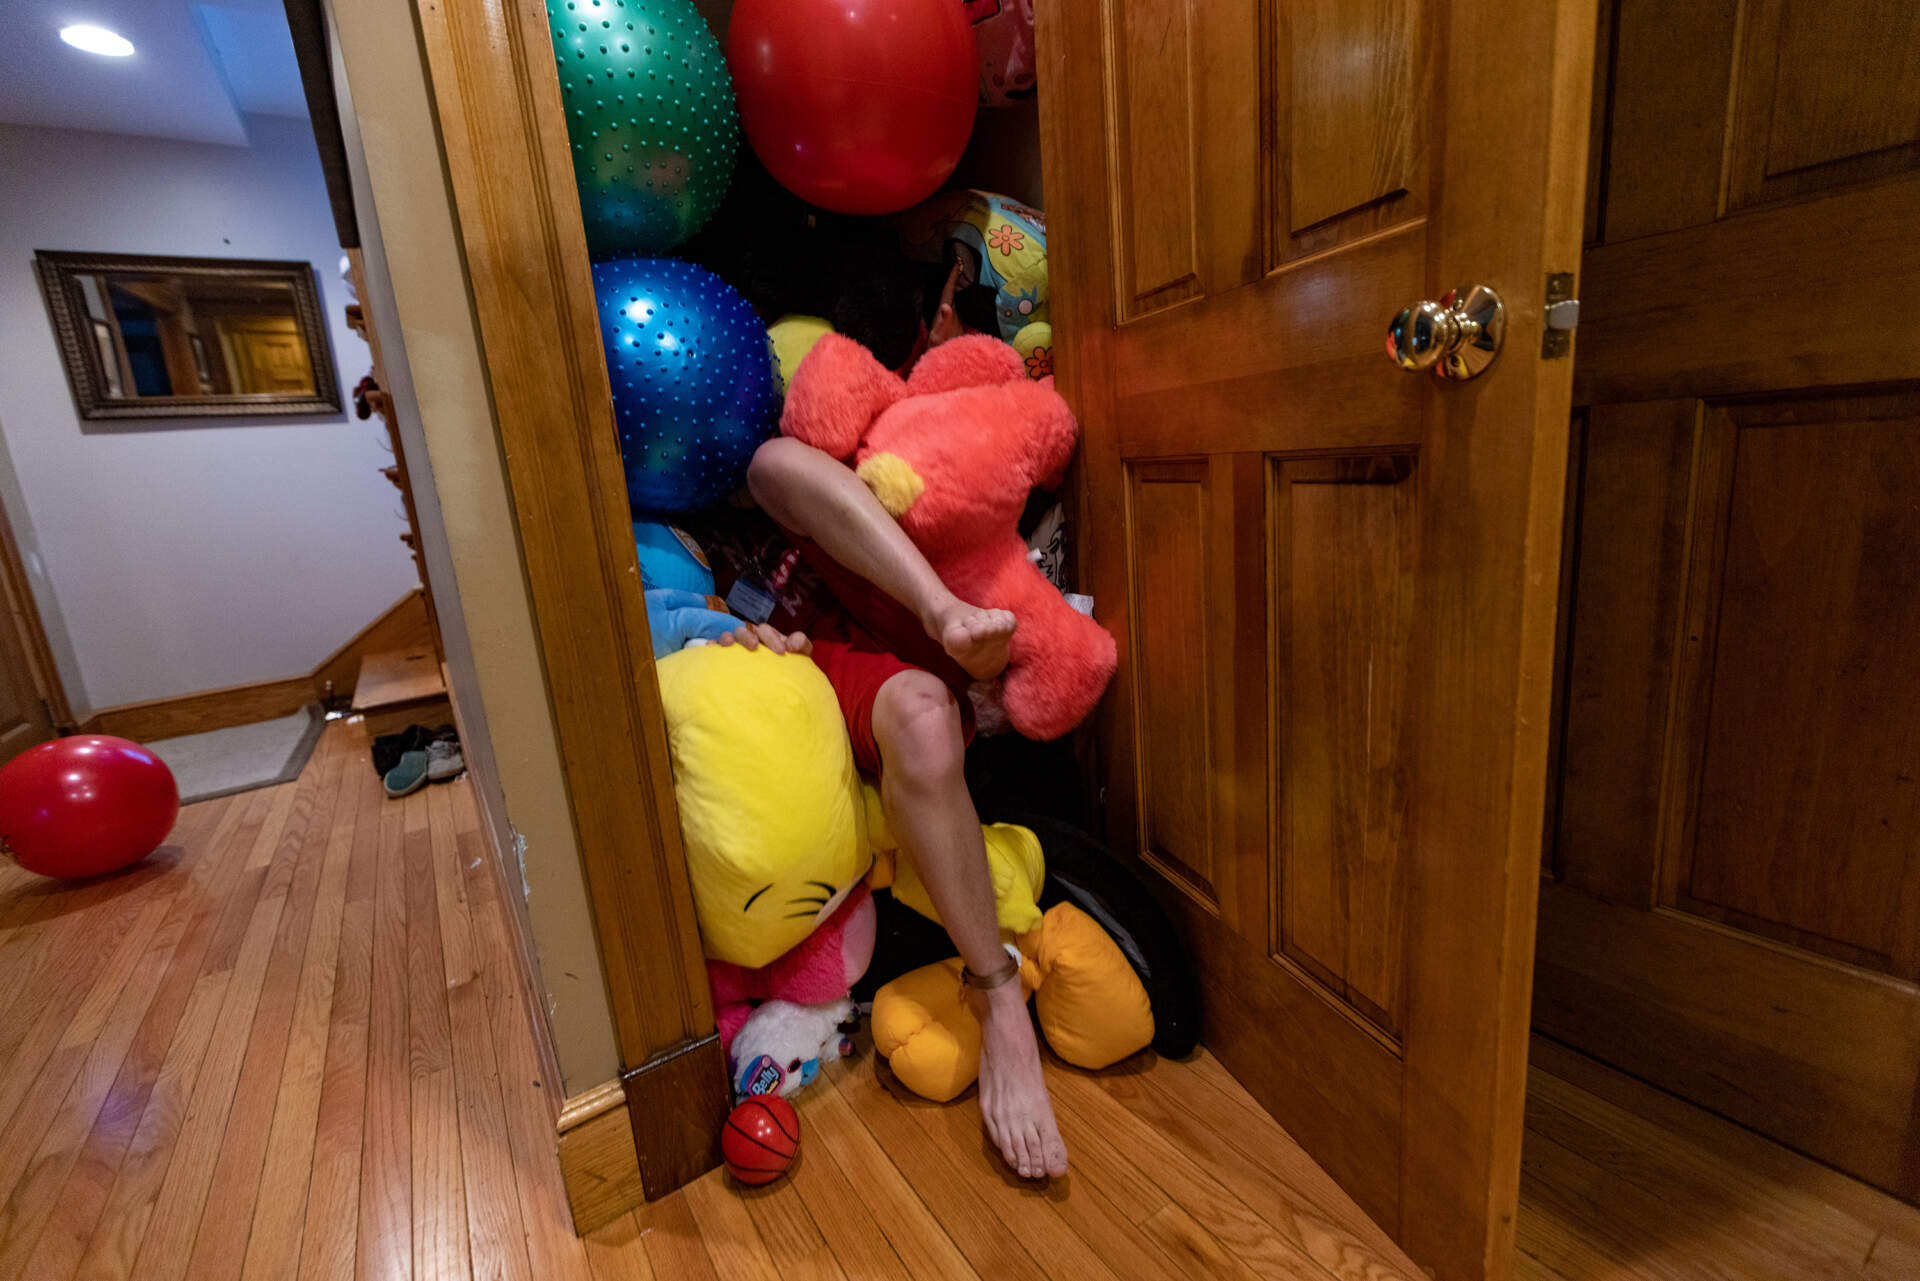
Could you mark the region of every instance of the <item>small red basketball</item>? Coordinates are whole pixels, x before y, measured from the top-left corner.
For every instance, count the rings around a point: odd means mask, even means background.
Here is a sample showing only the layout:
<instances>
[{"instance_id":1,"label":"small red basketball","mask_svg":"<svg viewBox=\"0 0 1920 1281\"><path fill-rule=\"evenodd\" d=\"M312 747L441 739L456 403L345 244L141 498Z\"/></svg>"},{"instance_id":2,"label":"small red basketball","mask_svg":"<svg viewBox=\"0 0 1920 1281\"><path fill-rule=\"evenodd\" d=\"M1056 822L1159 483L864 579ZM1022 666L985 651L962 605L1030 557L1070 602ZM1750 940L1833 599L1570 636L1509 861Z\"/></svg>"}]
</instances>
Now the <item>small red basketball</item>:
<instances>
[{"instance_id":1,"label":"small red basketball","mask_svg":"<svg viewBox=\"0 0 1920 1281\"><path fill-rule=\"evenodd\" d=\"M732 1110L723 1129L722 1150L726 1166L735 1179L746 1185L761 1185L773 1181L788 1169L797 1151L800 1129L798 1118L791 1104L784 1098L769 1095L750 1097Z\"/></svg>"}]
</instances>

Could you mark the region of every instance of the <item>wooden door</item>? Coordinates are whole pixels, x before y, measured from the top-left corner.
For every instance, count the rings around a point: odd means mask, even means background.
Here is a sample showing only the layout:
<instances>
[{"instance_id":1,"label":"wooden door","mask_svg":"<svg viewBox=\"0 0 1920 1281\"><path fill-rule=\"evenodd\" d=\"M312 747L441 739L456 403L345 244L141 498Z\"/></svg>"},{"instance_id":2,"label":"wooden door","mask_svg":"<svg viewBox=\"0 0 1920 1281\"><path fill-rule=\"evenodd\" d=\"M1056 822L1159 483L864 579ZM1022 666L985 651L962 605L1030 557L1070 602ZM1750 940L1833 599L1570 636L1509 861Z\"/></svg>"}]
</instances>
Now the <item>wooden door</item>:
<instances>
[{"instance_id":1,"label":"wooden door","mask_svg":"<svg viewBox=\"0 0 1920 1281\"><path fill-rule=\"evenodd\" d=\"M54 699L64 702L57 693L57 685L28 584L4 511L0 511L0 764L56 735Z\"/></svg>"},{"instance_id":2,"label":"wooden door","mask_svg":"<svg viewBox=\"0 0 1920 1281\"><path fill-rule=\"evenodd\" d=\"M1547 278L1577 267L1594 8L1583 0L1107 0L1102 4L1041 6L1042 128L1060 383L1083 421L1081 551L1099 615L1118 635L1122 662L1097 730L1110 837L1140 857L1182 923L1202 974L1208 1046L1413 1256L1443 1279L1506 1275L1517 1192L1536 876L1543 793L1572 362L1542 357ZM1469 281L1497 288L1510 313L1505 352L1479 380L1449 384L1396 369L1382 352L1387 323L1403 307Z\"/></svg>"},{"instance_id":3,"label":"wooden door","mask_svg":"<svg viewBox=\"0 0 1920 1281\"><path fill-rule=\"evenodd\" d=\"M1686 5L1620 0L1602 42L1613 90L1598 101L1577 380L1577 485L1557 793L1542 898L1535 1019L1551 1035L1908 1198L1920 1198L1920 521L1920 356L1899 322L1920 285L1920 9L1876 0L1722 0Z\"/></svg>"}]
</instances>

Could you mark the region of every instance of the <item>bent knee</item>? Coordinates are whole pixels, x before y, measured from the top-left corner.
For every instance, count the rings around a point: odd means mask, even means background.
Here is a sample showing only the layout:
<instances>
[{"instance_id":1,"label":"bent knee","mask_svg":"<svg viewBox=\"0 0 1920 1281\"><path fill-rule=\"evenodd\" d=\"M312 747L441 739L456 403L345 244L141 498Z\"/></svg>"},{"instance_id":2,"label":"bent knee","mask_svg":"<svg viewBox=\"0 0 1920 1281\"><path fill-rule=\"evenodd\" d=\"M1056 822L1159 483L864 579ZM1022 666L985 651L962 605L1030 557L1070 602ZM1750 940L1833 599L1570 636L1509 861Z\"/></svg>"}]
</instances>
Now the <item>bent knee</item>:
<instances>
[{"instance_id":1,"label":"bent knee","mask_svg":"<svg viewBox=\"0 0 1920 1281\"><path fill-rule=\"evenodd\" d=\"M874 734L881 751L885 771L895 783L919 784L946 780L961 773L964 754L963 728L960 711L951 692L941 680L922 670L901 671L882 686L874 702Z\"/></svg>"},{"instance_id":2,"label":"bent knee","mask_svg":"<svg viewBox=\"0 0 1920 1281\"><path fill-rule=\"evenodd\" d=\"M812 447L790 437L774 436L759 445L749 463L747 475L749 491L764 508L769 497L776 499L787 491L808 461L808 456L819 454Z\"/></svg>"}]
</instances>

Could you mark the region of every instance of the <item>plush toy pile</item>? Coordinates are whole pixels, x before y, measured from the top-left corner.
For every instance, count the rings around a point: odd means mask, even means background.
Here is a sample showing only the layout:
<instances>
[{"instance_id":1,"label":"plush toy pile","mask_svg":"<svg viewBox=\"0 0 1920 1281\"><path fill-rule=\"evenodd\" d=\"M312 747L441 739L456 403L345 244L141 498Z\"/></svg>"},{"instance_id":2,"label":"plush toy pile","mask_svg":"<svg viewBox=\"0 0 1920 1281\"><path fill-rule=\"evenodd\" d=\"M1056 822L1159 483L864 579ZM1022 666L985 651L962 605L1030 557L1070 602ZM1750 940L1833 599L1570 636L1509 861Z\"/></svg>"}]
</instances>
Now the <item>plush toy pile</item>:
<instances>
[{"instance_id":1,"label":"plush toy pile","mask_svg":"<svg viewBox=\"0 0 1920 1281\"><path fill-rule=\"evenodd\" d=\"M924 354L905 380L883 367L867 350L837 334L825 334L815 343L793 376L782 420L782 432L849 462L955 595L980 607L1007 609L1019 619L1001 686L1005 711L1014 728L1029 738L1052 740L1077 726L1097 703L1116 665L1116 643L1104 628L1072 607L1031 561L1016 525L1032 489L1058 485L1074 450L1077 427L1050 378L1031 381L1014 349L985 335L956 338Z\"/></svg>"},{"instance_id":2,"label":"plush toy pile","mask_svg":"<svg viewBox=\"0 0 1920 1281\"><path fill-rule=\"evenodd\" d=\"M838 707L823 675L806 657L707 644L668 655L658 663L686 854L721 1031L737 1094L794 1094L849 1048L846 1030L855 1010L848 994L873 955L875 890L886 890L893 903L935 916L915 867L895 850L875 790L856 773ZM1028 828L1001 824L983 829L1002 932L1024 956L1023 974L1048 1042L1064 1060L1090 1069L1107 1066L1155 1041L1155 1012L1144 977L1106 927L1073 903L1038 906L1047 871L1039 838ZM880 989L872 1010L875 1044L904 1084L926 1097L944 1101L963 1091L977 1077L981 1029L960 998L958 957L902 975ZM1169 1011L1184 1026L1192 1022L1188 1010Z\"/></svg>"}]
</instances>

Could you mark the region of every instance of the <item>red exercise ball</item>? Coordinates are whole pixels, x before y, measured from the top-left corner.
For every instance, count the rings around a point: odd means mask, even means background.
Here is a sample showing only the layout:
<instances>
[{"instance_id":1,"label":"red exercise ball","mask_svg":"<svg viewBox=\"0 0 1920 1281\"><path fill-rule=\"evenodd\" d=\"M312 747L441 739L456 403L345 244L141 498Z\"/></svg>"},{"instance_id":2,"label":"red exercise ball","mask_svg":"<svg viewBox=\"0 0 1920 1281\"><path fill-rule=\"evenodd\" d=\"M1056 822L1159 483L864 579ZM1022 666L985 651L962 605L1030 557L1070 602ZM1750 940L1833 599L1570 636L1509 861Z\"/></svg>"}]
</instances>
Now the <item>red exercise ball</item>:
<instances>
[{"instance_id":1,"label":"red exercise ball","mask_svg":"<svg viewBox=\"0 0 1920 1281\"><path fill-rule=\"evenodd\" d=\"M800 1130L797 1115L787 1099L771 1095L749 1097L733 1109L723 1129L722 1152L728 1171L742 1184L757 1186L771 1182L787 1170L797 1151Z\"/></svg>"},{"instance_id":2,"label":"red exercise ball","mask_svg":"<svg viewBox=\"0 0 1920 1281\"><path fill-rule=\"evenodd\" d=\"M95 877L139 861L158 847L171 830L179 811L178 787L168 766L141 744L111 736L85 735L57 739L26 750L0 769L0 850L30 871L55 878Z\"/></svg>"},{"instance_id":3,"label":"red exercise ball","mask_svg":"<svg viewBox=\"0 0 1920 1281\"><path fill-rule=\"evenodd\" d=\"M727 53L743 128L757 156L777 181L810 203L846 214L873 215L901 211L932 195L952 173L968 142L977 106L976 49L965 6L957 0L738 0L729 23Z\"/></svg>"}]
</instances>

